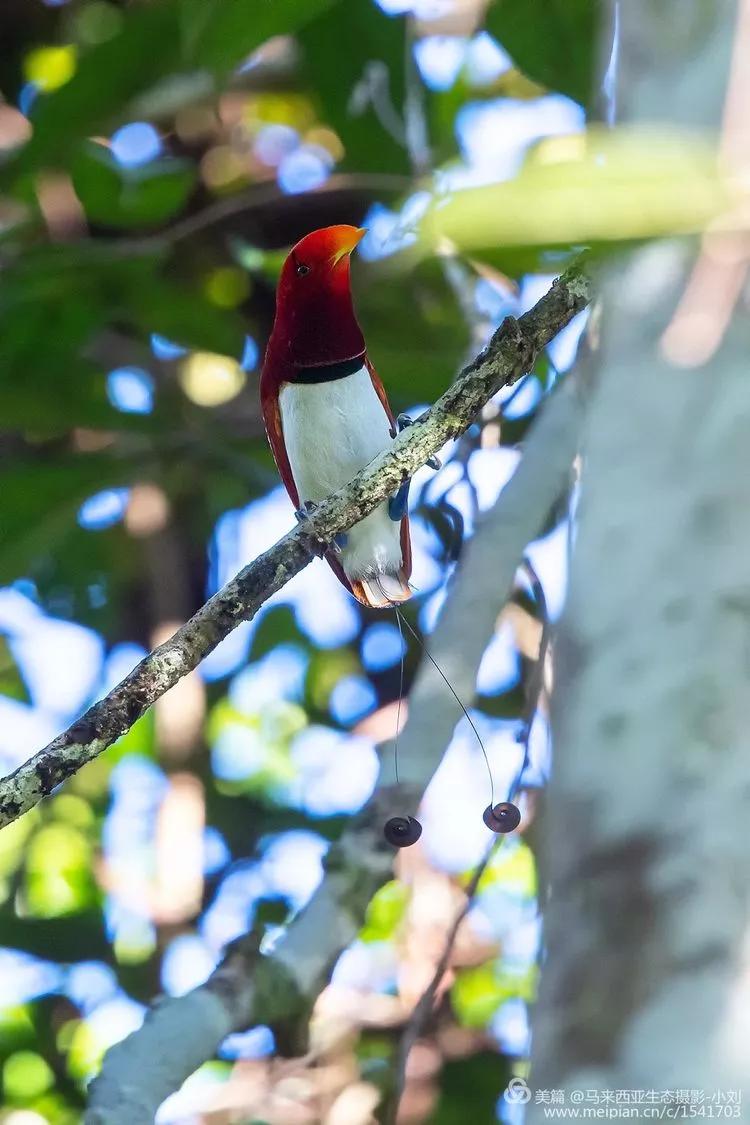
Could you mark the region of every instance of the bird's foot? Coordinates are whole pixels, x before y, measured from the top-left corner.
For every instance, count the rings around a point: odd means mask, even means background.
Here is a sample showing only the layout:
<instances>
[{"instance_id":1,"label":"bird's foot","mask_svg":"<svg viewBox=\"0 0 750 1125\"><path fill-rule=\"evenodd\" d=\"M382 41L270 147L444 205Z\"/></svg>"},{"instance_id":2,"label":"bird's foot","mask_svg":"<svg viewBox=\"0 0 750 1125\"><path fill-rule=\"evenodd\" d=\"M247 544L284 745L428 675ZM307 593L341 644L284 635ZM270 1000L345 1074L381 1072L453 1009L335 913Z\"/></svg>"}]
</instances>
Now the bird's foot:
<instances>
[{"instance_id":1,"label":"bird's foot","mask_svg":"<svg viewBox=\"0 0 750 1125\"><path fill-rule=\"evenodd\" d=\"M397 492L388 502L388 511L390 519L399 523L407 513L410 480L406 480L400 487ZM408 415L401 413L396 419L394 436L411 426L416 421ZM434 455L425 463L431 468L436 471L442 467L442 463L438 457Z\"/></svg>"},{"instance_id":2,"label":"bird's foot","mask_svg":"<svg viewBox=\"0 0 750 1125\"><path fill-rule=\"evenodd\" d=\"M413 424L415 420L408 415L403 413L398 415L396 420L397 432L399 433ZM427 460L426 464L431 468L436 471L442 468L442 462L435 454Z\"/></svg>"},{"instance_id":3,"label":"bird's foot","mask_svg":"<svg viewBox=\"0 0 750 1125\"><path fill-rule=\"evenodd\" d=\"M314 514L318 506L316 502L308 500L303 502L302 506L294 511L295 517L308 546L317 557L323 557L328 549L328 544L318 538L309 528L310 517Z\"/></svg>"},{"instance_id":4,"label":"bird's foot","mask_svg":"<svg viewBox=\"0 0 750 1125\"><path fill-rule=\"evenodd\" d=\"M295 510L295 518L305 534L315 553L318 557L322 557L329 550L338 555L346 545L348 538L346 534L342 533L334 537L333 541L329 544L320 540L312 533L307 530L305 526L318 507L316 502L307 500L300 508Z\"/></svg>"},{"instance_id":5,"label":"bird's foot","mask_svg":"<svg viewBox=\"0 0 750 1125\"><path fill-rule=\"evenodd\" d=\"M308 500L303 503L301 507L295 510L295 518L300 525L304 524L314 514L318 507L316 502Z\"/></svg>"}]
</instances>

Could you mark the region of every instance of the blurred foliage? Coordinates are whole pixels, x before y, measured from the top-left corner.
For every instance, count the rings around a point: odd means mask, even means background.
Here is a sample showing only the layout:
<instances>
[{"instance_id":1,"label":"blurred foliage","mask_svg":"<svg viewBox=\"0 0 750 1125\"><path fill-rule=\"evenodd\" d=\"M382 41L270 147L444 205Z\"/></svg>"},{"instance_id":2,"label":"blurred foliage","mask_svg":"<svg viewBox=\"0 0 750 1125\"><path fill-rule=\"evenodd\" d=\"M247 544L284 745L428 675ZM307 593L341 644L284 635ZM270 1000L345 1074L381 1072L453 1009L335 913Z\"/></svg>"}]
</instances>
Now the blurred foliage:
<instances>
[{"instance_id":1,"label":"blurred foliage","mask_svg":"<svg viewBox=\"0 0 750 1125\"><path fill-rule=\"evenodd\" d=\"M513 847L501 847L494 853L481 876L478 886L479 893L486 891L496 884L500 884L509 891L516 893L521 899L533 899L537 893L536 869L533 855L530 848L524 844ZM467 873L464 878L467 883L471 879L471 873Z\"/></svg>"},{"instance_id":2,"label":"blurred foliage","mask_svg":"<svg viewBox=\"0 0 750 1125\"><path fill-rule=\"evenodd\" d=\"M461 1024L467 1027L485 1027L495 1013L504 1002L517 998L530 1002L534 999L536 973L532 970L527 970L522 973L503 972L498 964L488 964L459 972L451 991L452 1005Z\"/></svg>"},{"instance_id":3,"label":"blurred foliage","mask_svg":"<svg viewBox=\"0 0 750 1125\"><path fill-rule=\"evenodd\" d=\"M470 1058L450 1061L444 1068L442 1096L435 1112L430 1118L430 1125L465 1125L468 1106L472 1116L477 1122L490 1122L496 1120L497 1091L505 1088L511 1076L510 1066L498 1065L498 1058L490 1052L484 1051Z\"/></svg>"},{"instance_id":4,"label":"blurred foliage","mask_svg":"<svg viewBox=\"0 0 750 1125\"><path fill-rule=\"evenodd\" d=\"M584 135L545 138L530 154L518 176L509 182L465 190L435 209L424 219L423 236L433 246L446 237L469 251L479 252L484 261L503 267L543 248L555 247L564 252L584 245L609 251L615 245L662 235L694 234L732 214L742 195L720 172L712 139L670 132L591 129ZM681 190L689 182L690 192Z\"/></svg>"},{"instance_id":5,"label":"blurred foliage","mask_svg":"<svg viewBox=\"0 0 750 1125\"><path fill-rule=\"evenodd\" d=\"M403 920L409 899L409 889L404 884L394 880L384 884L374 896L367 908L365 924L360 933L360 939L365 942L389 941L394 939L398 927Z\"/></svg>"},{"instance_id":6,"label":"blurred foliage","mask_svg":"<svg viewBox=\"0 0 750 1125\"><path fill-rule=\"evenodd\" d=\"M599 49L598 26L603 18L606 7L600 0L569 0L564 4L549 3L544 0L491 0L487 11L486 26L503 44L519 67L533 80L548 88L561 91L585 105L589 103L596 86L596 60Z\"/></svg>"},{"instance_id":7,"label":"blurred foliage","mask_svg":"<svg viewBox=\"0 0 750 1125\"><path fill-rule=\"evenodd\" d=\"M0 694L6 697L23 701L28 701L28 693L26 686L13 658L5 638L0 638Z\"/></svg>"},{"instance_id":8,"label":"blurred foliage","mask_svg":"<svg viewBox=\"0 0 750 1125\"><path fill-rule=\"evenodd\" d=\"M336 130L344 149L344 166L363 172L370 171L409 172L409 154L403 142L404 125L399 119L398 107L403 106L406 86L404 21L385 19L374 4L340 4L330 7L321 18L312 21L300 32L299 41L304 53L305 67L314 91L314 102L319 108L323 119ZM377 109L384 106L392 111L385 116ZM341 95L343 91L350 91L348 98Z\"/></svg>"},{"instance_id":9,"label":"blurred foliage","mask_svg":"<svg viewBox=\"0 0 750 1125\"><path fill-rule=\"evenodd\" d=\"M282 530L264 505L277 480L258 415L257 375L273 314L275 281L287 247L308 230L337 221L372 225L370 252L353 263L356 303L369 347L396 411L433 401L506 312L515 312L523 269L554 269L573 245L590 238L609 243L654 233L642 200L657 199L675 175L690 176L694 190L679 197L673 229L690 229L717 206L721 191L699 146L671 144L648 184L642 170L652 151L641 138L556 137L540 143L515 179L493 184L466 159L463 123L470 112L534 107L549 92L570 121L595 92L598 4L581 0L551 6L525 0L458 5L447 23L385 14L373 0L66 0L9 0L0 7L0 469L2 473L0 581L11 596L0 613L0 700L10 733L0 747L9 768L49 734L69 721L175 624L195 611L228 565L239 566ZM0 1009L0 1065L6 1118L18 1106L55 1125L79 1121L87 1083L111 1040L128 1032L154 994L186 988L209 970L223 943L255 924L271 939L317 878L320 856L367 790L350 795L351 779L375 768L365 740L389 737L401 681L398 657L365 658L379 616L331 597L329 633L303 611L322 599L308 588L294 600L268 608L232 664L183 685L47 803L0 833L0 952L28 956L8 963L9 998ZM500 851L481 880L477 901L492 929L463 961L427 1035L438 1045L447 1026L470 1048L441 1047L426 1121L490 1120L510 1070L496 1023L506 1002L532 999L535 972L507 963L495 899L533 912L536 883L532 851L524 846ZM365 951L361 1036L306 1072L312 1084L328 1062L385 1090L409 995L407 966L436 945L415 907L420 874L441 880L451 911L465 882L422 857L422 872L400 871L370 902L356 948ZM488 416L458 443L444 472L414 485L414 530L425 568L425 601L440 588L487 500L471 473L474 453L498 455L483 479L491 494L505 452L522 439L535 411L536 400L498 424ZM482 690L477 703L487 724L516 721L524 705L522 677ZM450 83L420 73L418 47L443 38L446 28L464 53ZM268 1066L249 1047L238 1066L214 1059L194 1079L229 1089L242 1068ZM472 71L470 53L504 48L513 62ZM545 355L533 375L545 392L558 375ZM421 653L410 643L403 673L408 691ZM394 1002L382 1026L367 1005L373 1000ZM302 848L282 863L273 848L290 841ZM415 603L407 612L420 631L429 620ZM254 501L252 535L240 514Z\"/></svg>"},{"instance_id":10,"label":"blurred foliage","mask_svg":"<svg viewBox=\"0 0 750 1125\"><path fill-rule=\"evenodd\" d=\"M195 169L189 161L172 159L152 162L143 169L123 170L104 146L91 143L82 146L72 162L72 184L89 220L113 226L138 227L162 223L184 207L195 181Z\"/></svg>"}]
</instances>

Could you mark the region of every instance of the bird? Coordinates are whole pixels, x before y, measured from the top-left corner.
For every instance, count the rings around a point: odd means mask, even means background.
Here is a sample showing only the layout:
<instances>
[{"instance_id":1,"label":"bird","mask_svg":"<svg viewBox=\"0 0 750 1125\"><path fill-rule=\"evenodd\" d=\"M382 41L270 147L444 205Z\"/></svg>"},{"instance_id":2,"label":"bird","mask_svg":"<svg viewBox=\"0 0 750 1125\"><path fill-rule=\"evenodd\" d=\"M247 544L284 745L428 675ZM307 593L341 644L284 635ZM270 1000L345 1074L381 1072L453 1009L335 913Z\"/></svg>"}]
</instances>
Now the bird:
<instances>
[{"instance_id":1,"label":"bird","mask_svg":"<svg viewBox=\"0 0 750 1125\"><path fill-rule=\"evenodd\" d=\"M261 410L270 447L284 485L302 522L326 496L344 485L392 443L401 425L392 412L384 387L370 359L354 309L350 275L350 256L367 231L345 223L310 231L293 246L283 264L277 288L275 316L262 367L260 382ZM325 558L339 579L360 603L371 608L387 608L410 599L411 545L407 504L407 482L393 495L325 550Z\"/></svg>"}]
</instances>

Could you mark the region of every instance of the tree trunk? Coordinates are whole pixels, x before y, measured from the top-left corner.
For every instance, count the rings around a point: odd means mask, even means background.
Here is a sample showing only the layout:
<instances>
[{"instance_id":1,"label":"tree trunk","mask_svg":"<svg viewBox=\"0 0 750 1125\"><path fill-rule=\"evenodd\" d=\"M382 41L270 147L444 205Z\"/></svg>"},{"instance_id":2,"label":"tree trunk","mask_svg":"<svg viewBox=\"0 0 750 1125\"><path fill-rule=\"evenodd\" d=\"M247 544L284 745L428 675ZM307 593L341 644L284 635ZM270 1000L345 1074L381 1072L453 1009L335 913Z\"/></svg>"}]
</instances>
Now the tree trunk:
<instances>
[{"instance_id":1,"label":"tree trunk","mask_svg":"<svg viewBox=\"0 0 750 1125\"><path fill-rule=\"evenodd\" d=\"M645 247L608 268L603 285L603 332L586 438L582 500L568 607L559 639L554 720L556 755L548 828L552 890L546 924L547 957L535 1027L531 1089L571 1090L638 1090L705 1091L705 1105L717 1105L716 1090L750 1088L750 945L747 938L750 864L750 332L744 304L734 306L747 269L716 250L742 251L742 239L731 235L722 242L662 242ZM619 120L628 124L656 121L721 130L724 156L741 151L722 106L750 66L750 46L735 4L718 0L627 0L620 4ZM541 1096L529 1106L531 1121L546 1120ZM747 32L746 0L739 0Z\"/></svg>"}]
</instances>

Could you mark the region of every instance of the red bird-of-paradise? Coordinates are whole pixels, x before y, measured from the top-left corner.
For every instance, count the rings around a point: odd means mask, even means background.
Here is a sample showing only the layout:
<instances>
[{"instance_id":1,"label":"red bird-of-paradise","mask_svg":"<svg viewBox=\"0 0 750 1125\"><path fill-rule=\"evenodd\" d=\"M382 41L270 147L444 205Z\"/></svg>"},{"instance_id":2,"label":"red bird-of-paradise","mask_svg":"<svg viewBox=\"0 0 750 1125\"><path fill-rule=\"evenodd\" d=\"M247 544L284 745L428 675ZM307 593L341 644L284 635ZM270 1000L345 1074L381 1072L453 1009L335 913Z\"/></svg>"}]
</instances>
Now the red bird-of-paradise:
<instances>
[{"instance_id":1,"label":"red bird-of-paradise","mask_svg":"<svg viewBox=\"0 0 750 1125\"><path fill-rule=\"evenodd\" d=\"M350 282L350 255L366 231L347 225L337 225L311 232L294 246L284 262L277 290L276 314L263 365L260 384L262 412L273 455L286 488L300 519L318 502L348 482L391 443L404 419L395 420L383 386L370 360L353 305ZM448 680L397 605L410 597L411 552L409 523L406 511L408 483L354 527L325 556L338 577L360 602L374 608L392 607L399 622L414 636L447 685L477 737L489 771L491 801L484 814L485 825L496 833L509 833L517 827L522 816L511 801L495 805L490 764L476 725ZM384 836L395 848L413 845L421 837L422 827L414 816L393 816L384 825ZM512 793L520 783L523 766ZM398 745L398 720L394 754Z\"/></svg>"},{"instance_id":2,"label":"red bird-of-paradise","mask_svg":"<svg viewBox=\"0 0 750 1125\"><path fill-rule=\"evenodd\" d=\"M285 259L278 285L275 318L263 365L260 385L262 412L271 449L284 484L299 516L352 479L356 473L390 445L398 430L384 387L370 360L354 310L350 282L350 255L366 231L349 225L336 225L311 232L296 244ZM326 552L326 558L340 580L362 604L380 609L410 598L411 548L405 489L390 501L381 504Z\"/></svg>"}]
</instances>

